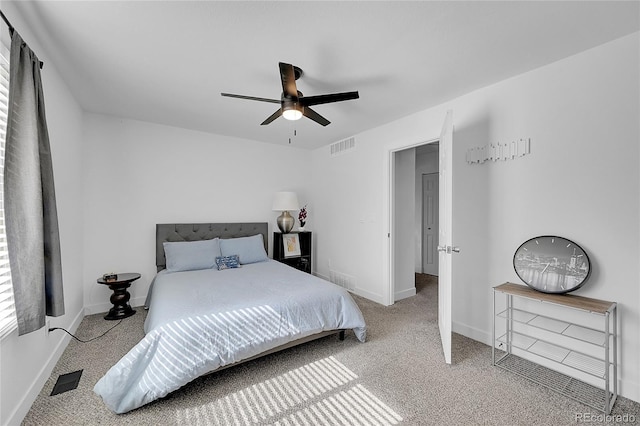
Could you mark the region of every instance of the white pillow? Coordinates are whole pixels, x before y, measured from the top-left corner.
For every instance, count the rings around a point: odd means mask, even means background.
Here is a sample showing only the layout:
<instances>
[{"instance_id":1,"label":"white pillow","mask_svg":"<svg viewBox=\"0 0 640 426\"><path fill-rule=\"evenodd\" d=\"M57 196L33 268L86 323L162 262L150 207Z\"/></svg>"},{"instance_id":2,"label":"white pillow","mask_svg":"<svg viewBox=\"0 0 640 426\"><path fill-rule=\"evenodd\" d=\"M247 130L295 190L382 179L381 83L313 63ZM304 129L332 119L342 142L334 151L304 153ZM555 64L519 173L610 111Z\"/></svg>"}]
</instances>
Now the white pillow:
<instances>
[{"instance_id":1,"label":"white pillow","mask_svg":"<svg viewBox=\"0 0 640 426\"><path fill-rule=\"evenodd\" d=\"M166 269L171 272L205 269L210 269L216 267L215 258L221 256L220 245L220 240L216 238L209 240L174 242L163 242L166 260Z\"/></svg>"},{"instance_id":2,"label":"white pillow","mask_svg":"<svg viewBox=\"0 0 640 426\"><path fill-rule=\"evenodd\" d=\"M247 264L265 261L269 259L264 247L264 243L262 234L258 234L248 237L243 237L228 239L220 239L220 249L223 256L239 255L240 264Z\"/></svg>"}]
</instances>

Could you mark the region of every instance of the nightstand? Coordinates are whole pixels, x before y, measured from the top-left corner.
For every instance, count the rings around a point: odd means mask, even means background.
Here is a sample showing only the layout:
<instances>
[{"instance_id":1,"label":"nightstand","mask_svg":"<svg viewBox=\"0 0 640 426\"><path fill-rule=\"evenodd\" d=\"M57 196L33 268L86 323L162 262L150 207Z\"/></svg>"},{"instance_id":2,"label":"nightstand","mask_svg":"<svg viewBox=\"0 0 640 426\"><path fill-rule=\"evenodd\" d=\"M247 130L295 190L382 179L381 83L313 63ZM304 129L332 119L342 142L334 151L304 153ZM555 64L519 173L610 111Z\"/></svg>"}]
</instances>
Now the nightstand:
<instances>
[{"instance_id":1,"label":"nightstand","mask_svg":"<svg viewBox=\"0 0 640 426\"><path fill-rule=\"evenodd\" d=\"M273 232L273 259L286 264L304 272L311 273L312 271L312 262L311 258L312 252L312 232L305 231L303 232L290 232L290 234L297 234L299 238L300 248L300 256L289 257L285 257L283 241L283 234L279 232Z\"/></svg>"},{"instance_id":2,"label":"nightstand","mask_svg":"<svg viewBox=\"0 0 640 426\"><path fill-rule=\"evenodd\" d=\"M130 294L127 290L130 286L132 282L140 278L142 276L138 273L118 273L114 279L105 280L102 276L96 280L99 284L108 285L113 292L110 298L111 303L114 305L110 310L108 314L104 316L104 319L109 320L116 320L126 318L135 314L137 312L132 309L129 303L130 298Z\"/></svg>"}]
</instances>

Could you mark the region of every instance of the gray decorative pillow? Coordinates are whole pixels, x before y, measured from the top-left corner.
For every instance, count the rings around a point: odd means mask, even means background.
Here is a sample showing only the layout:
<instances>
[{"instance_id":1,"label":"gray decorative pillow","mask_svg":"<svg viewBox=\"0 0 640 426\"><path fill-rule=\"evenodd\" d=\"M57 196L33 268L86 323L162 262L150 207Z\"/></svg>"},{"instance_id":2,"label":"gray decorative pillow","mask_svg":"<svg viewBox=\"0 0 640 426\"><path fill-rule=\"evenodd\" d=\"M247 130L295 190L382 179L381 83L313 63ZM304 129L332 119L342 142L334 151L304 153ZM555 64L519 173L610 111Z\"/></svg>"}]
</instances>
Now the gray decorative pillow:
<instances>
[{"instance_id":1,"label":"gray decorative pillow","mask_svg":"<svg viewBox=\"0 0 640 426\"><path fill-rule=\"evenodd\" d=\"M220 245L220 240L216 238L212 240L172 242L163 242L166 260L166 269L171 272L205 269L210 269L216 267L215 258L221 256Z\"/></svg>"},{"instance_id":2,"label":"gray decorative pillow","mask_svg":"<svg viewBox=\"0 0 640 426\"><path fill-rule=\"evenodd\" d=\"M264 243L262 234L257 234L253 236L228 239L220 239L220 247L222 256L230 256L236 254L239 256L240 264L247 264L265 261L269 259L264 247Z\"/></svg>"}]
</instances>

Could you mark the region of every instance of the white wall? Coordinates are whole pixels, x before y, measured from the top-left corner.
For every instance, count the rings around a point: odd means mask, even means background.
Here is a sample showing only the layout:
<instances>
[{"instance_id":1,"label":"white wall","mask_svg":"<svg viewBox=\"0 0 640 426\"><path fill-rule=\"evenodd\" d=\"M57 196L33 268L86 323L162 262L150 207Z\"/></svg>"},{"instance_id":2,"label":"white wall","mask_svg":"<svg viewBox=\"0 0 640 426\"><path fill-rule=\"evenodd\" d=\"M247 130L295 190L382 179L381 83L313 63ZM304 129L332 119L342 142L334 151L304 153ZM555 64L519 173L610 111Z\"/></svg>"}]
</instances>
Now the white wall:
<instances>
[{"instance_id":1,"label":"white wall","mask_svg":"<svg viewBox=\"0 0 640 426\"><path fill-rule=\"evenodd\" d=\"M24 39L44 63L42 74L46 111L53 163L61 244L64 287L65 315L50 319L51 327L62 327L74 332L82 318L83 310L83 298L82 269L83 265L82 234L83 206L81 196L82 166L82 112L58 72L52 60L47 56L11 2L4 2L2 10ZM19 424L37 396L67 344L70 338L61 331L55 331L47 336L44 328L27 335L18 336L16 331L0 342L0 424ZM2 25L1 37L8 37L6 29Z\"/></svg>"},{"instance_id":2,"label":"white wall","mask_svg":"<svg viewBox=\"0 0 640 426\"><path fill-rule=\"evenodd\" d=\"M321 213L314 230L324 237L317 247L317 267L320 274L326 273L329 260L357 279L356 292L383 303L392 301L389 291L389 151L437 138L447 109L454 111L454 221L453 242L463 250L454 256L453 291L454 330L489 344L491 328L491 288L506 281L520 282L512 268L512 255L520 243L534 235L557 234L574 240L589 252L594 270L588 284L576 294L620 302L620 394L640 402L640 366L637 355L640 351L640 274L639 267L640 253L639 100L639 32L558 62L474 92L441 105L355 136L358 149L343 156L331 158L327 147L313 151L313 199ZM464 158L467 148L512 140L532 138L532 155L510 161L468 166ZM354 243L344 245L345 236Z\"/></svg>"},{"instance_id":3,"label":"white wall","mask_svg":"<svg viewBox=\"0 0 640 426\"><path fill-rule=\"evenodd\" d=\"M84 236L85 258L83 273L87 314L109 310L110 289L95 283L96 279L106 272L140 272L143 277L131 286L132 305L137 306L144 302L149 284L155 274L155 223L230 222L269 221L270 240L278 213L271 210L274 192L285 190L297 191L301 206L308 202L307 192L310 181L310 155L306 150L226 137L172 127L95 114L85 114L85 156L84 195L86 202L84 221ZM309 226L313 227L313 215L309 216Z\"/></svg>"}]
</instances>

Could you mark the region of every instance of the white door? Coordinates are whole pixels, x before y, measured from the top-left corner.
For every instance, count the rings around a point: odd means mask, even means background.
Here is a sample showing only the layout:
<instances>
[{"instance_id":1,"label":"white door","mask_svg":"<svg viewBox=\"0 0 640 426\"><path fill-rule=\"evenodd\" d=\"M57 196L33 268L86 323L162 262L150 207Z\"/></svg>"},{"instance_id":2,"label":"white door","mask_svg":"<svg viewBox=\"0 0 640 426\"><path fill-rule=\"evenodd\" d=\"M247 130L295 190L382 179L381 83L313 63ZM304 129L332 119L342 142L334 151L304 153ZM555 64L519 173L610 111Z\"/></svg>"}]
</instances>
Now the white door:
<instances>
[{"instance_id":1,"label":"white door","mask_svg":"<svg viewBox=\"0 0 640 426\"><path fill-rule=\"evenodd\" d=\"M440 136L439 147L439 235L438 250L439 254L438 297L438 322L445 360L446 364L451 364L452 304L452 252L458 249L452 246L452 151L453 135L452 112L448 110Z\"/></svg>"},{"instance_id":2,"label":"white door","mask_svg":"<svg viewBox=\"0 0 640 426\"><path fill-rule=\"evenodd\" d=\"M438 253L437 249L438 243L439 224L438 217L439 202L438 173L422 174L422 273L438 276Z\"/></svg>"}]
</instances>

